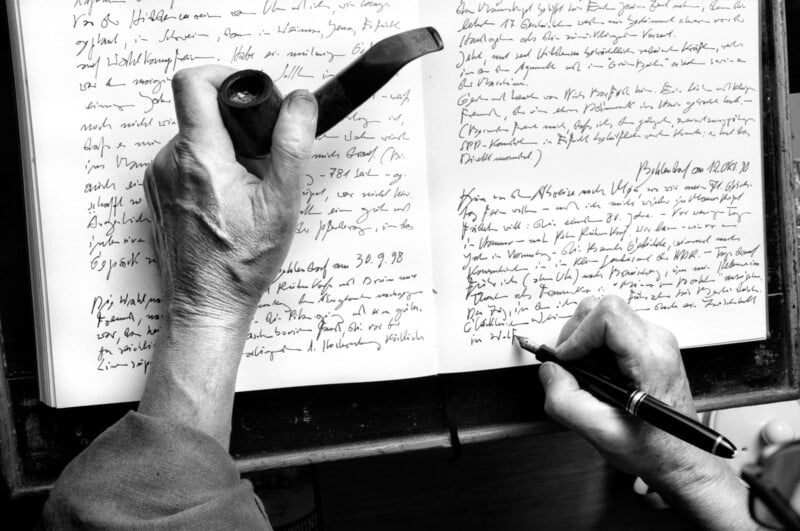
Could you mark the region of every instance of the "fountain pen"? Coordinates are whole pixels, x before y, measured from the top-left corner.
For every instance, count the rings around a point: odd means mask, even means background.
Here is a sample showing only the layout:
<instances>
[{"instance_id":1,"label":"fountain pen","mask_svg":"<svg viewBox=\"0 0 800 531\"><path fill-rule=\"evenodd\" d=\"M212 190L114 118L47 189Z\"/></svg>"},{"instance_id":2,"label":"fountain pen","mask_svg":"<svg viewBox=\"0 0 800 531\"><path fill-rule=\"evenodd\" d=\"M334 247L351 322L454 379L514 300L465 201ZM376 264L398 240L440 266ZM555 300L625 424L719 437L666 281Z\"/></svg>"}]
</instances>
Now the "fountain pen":
<instances>
[{"instance_id":1,"label":"fountain pen","mask_svg":"<svg viewBox=\"0 0 800 531\"><path fill-rule=\"evenodd\" d=\"M736 453L736 448L727 438L694 419L683 414L667 404L638 389L630 389L603 376L598 375L570 362L559 359L553 349L545 345L535 344L523 337L515 335L514 339L521 348L534 354L539 361L556 363L571 373L576 379L582 388L611 405L622 409L634 416L688 443L719 457L732 458Z\"/></svg>"}]
</instances>

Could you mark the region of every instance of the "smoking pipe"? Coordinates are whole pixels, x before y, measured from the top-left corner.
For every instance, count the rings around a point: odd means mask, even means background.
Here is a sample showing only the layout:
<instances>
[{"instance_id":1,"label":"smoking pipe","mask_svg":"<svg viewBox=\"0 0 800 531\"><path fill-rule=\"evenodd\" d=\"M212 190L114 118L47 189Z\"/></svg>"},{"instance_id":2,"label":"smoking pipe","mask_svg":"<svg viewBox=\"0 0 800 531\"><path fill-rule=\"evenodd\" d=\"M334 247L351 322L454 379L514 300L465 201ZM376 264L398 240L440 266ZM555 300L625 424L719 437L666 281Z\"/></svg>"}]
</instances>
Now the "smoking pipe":
<instances>
[{"instance_id":1,"label":"smoking pipe","mask_svg":"<svg viewBox=\"0 0 800 531\"><path fill-rule=\"evenodd\" d=\"M437 31L430 26L400 33L381 40L370 48L356 60L314 92L318 105L318 119L316 136L322 135L367 100L392 78L407 63L424 55L443 49L443 43ZM268 75L258 70L242 70L231 75L222 84L218 93L218 101L223 120L230 135L237 155L254 158L266 156L270 151L273 131L283 97Z\"/></svg>"}]
</instances>

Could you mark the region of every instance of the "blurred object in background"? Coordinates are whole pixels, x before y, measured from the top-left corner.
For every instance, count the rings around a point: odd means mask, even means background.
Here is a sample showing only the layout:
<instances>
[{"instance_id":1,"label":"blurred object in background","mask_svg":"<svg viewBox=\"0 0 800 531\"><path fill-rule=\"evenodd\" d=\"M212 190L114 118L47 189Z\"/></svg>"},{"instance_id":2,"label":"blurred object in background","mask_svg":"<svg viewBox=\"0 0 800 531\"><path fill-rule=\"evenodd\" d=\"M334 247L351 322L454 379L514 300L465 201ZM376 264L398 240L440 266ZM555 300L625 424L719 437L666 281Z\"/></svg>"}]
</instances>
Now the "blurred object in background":
<instances>
[{"instance_id":1,"label":"blurred object in background","mask_svg":"<svg viewBox=\"0 0 800 531\"><path fill-rule=\"evenodd\" d=\"M731 464L738 473L743 465L757 462L762 450L768 445L784 443L800 438L800 402L794 400L782 402L714 411L703 414L702 420L710 427L724 434L740 449L736 456L731 460Z\"/></svg>"}]
</instances>

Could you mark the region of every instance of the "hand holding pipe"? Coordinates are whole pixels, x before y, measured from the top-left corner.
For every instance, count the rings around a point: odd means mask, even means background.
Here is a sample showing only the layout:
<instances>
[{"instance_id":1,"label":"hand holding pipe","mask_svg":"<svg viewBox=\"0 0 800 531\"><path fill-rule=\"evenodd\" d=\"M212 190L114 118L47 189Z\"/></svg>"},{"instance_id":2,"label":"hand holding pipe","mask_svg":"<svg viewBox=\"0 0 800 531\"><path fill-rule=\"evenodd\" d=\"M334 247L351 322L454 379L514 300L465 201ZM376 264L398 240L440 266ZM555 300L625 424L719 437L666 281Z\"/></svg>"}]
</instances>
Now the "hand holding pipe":
<instances>
[{"instance_id":1,"label":"hand holding pipe","mask_svg":"<svg viewBox=\"0 0 800 531\"><path fill-rule=\"evenodd\" d=\"M330 79L314 92L318 105L318 120L316 136L322 135L368 99L392 78L407 63L426 54L443 49L443 43L437 31L432 26L400 33L379 41L337 75ZM218 101L223 120L229 132L237 155L255 158L266 156L271 148L272 134L283 98L269 76L259 70L243 70L230 75L219 88Z\"/></svg>"}]
</instances>

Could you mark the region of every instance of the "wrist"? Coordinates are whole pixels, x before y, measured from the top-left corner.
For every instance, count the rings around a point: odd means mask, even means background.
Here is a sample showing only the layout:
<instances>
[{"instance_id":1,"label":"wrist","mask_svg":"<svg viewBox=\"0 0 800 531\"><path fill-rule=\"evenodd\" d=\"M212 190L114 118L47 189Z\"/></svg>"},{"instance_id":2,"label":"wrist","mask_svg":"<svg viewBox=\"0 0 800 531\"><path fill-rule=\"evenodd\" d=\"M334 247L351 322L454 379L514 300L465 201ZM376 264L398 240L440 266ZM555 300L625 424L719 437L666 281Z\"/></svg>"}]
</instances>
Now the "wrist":
<instances>
[{"instance_id":1,"label":"wrist","mask_svg":"<svg viewBox=\"0 0 800 531\"><path fill-rule=\"evenodd\" d=\"M216 438L227 448L230 431L230 423L237 373L248 328L228 321L222 323L214 319L193 317L189 319L173 319L171 315L164 320L154 349L152 363L139 407L140 412L154 416L171 419L204 432Z\"/></svg>"},{"instance_id":2,"label":"wrist","mask_svg":"<svg viewBox=\"0 0 800 531\"><path fill-rule=\"evenodd\" d=\"M691 448L682 453L683 457L680 463L674 463L670 470L651 478L642 478L672 506L680 509L706 529L747 530L758 528L749 516L748 501L748 490L727 462L695 448Z\"/></svg>"},{"instance_id":3,"label":"wrist","mask_svg":"<svg viewBox=\"0 0 800 531\"><path fill-rule=\"evenodd\" d=\"M153 370L160 370L169 373L175 372L180 375L184 384L206 384L218 389L221 383L235 380L249 326L249 319L215 318L205 314L201 316L194 315L189 318L166 317L155 345L153 355Z\"/></svg>"},{"instance_id":4,"label":"wrist","mask_svg":"<svg viewBox=\"0 0 800 531\"><path fill-rule=\"evenodd\" d=\"M165 303L165 307L163 313L168 321L169 328L175 333L179 333L183 330L200 330L211 336L218 334L226 335L233 334L247 334L259 301L243 301L239 300L231 294L227 296L213 297L207 295L202 297L179 294L173 294Z\"/></svg>"},{"instance_id":5,"label":"wrist","mask_svg":"<svg viewBox=\"0 0 800 531\"><path fill-rule=\"evenodd\" d=\"M679 459L672 459L659 470L654 471L651 478L643 478L663 494L686 499L702 495L707 491L712 490L721 482L726 480L729 468L717 458L698 449L686 447L680 453L669 451L674 456L679 456Z\"/></svg>"}]
</instances>

